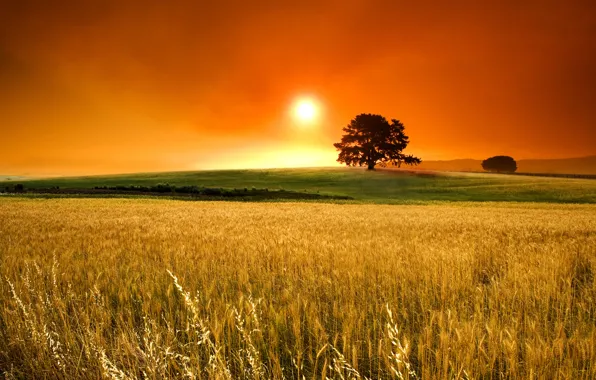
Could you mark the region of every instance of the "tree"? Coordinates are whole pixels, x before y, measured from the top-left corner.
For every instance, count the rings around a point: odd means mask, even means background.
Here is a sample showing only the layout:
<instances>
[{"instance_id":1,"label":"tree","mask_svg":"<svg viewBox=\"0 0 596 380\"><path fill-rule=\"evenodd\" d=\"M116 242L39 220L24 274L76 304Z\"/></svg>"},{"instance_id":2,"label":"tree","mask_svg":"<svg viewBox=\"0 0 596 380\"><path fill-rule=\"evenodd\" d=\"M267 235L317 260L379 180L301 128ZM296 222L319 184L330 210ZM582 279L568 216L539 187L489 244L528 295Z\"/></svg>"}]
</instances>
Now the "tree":
<instances>
[{"instance_id":1,"label":"tree","mask_svg":"<svg viewBox=\"0 0 596 380\"><path fill-rule=\"evenodd\" d=\"M333 145L339 151L338 162L344 163L348 166L360 166L367 165L368 170L372 170L378 164L384 166L389 163L399 166L403 164L416 165L421 163L421 159L410 155L406 155L402 153L409 143L409 138L404 132L405 126L398 120L392 119L390 124L382 115L368 114L359 114L343 129L345 133L340 142Z\"/></svg>"},{"instance_id":2,"label":"tree","mask_svg":"<svg viewBox=\"0 0 596 380\"><path fill-rule=\"evenodd\" d=\"M517 170L517 166L516 162L512 157L508 156L495 156L487 159L482 162L482 166L485 171L496 172L514 172Z\"/></svg>"}]
</instances>

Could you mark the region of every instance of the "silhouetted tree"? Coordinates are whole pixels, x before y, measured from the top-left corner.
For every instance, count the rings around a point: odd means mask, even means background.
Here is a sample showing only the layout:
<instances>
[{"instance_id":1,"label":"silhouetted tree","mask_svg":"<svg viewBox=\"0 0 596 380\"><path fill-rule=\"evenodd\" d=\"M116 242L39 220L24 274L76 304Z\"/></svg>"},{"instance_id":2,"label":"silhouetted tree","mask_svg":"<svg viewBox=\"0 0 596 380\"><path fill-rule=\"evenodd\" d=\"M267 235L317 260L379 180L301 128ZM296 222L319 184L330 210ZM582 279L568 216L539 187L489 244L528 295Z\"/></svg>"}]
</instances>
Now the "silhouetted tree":
<instances>
[{"instance_id":1,"label":"silhouetted tree","mask_svg":"<svg viewBox=\"0 0 596 380\"><path fill-rule=\"evenodd\" d=\"M404 125L398 120L392 119L390 124L382 115L366 114L359 114L347 126L343 128L344 134L340 142L333 145L339 151L338 162L344 163L349 166L361 166L366 165L370 171L378 164L383 166L389 163L399 166L403 164L416 165L421 163L421 159L410 155L406 155L402 153L409 143L409 138L404 132Z\"/></svg>"},{"instance_id":2,"label":"silhouetted tree","mask_svg":"<svg viewBox=\"0 0 596 380\"><path fill-rule=\"evenodd\" d=\"M517 166L516 162L512 157L508 156L495 156L487 159L482 162L482 166L485 171L496 172L514 172L517 170Z\"/></svg>"}]
</instances>

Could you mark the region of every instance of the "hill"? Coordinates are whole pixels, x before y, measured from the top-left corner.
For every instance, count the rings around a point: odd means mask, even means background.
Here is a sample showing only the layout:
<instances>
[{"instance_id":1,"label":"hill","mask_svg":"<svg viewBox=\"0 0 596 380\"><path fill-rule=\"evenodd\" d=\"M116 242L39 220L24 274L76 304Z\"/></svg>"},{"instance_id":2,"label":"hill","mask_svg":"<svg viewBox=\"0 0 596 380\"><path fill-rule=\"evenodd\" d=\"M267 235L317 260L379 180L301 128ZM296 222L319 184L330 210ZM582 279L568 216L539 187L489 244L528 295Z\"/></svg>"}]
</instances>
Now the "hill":
<instances>
[{"instance_id":1,"label":"hill","mask_svg":"<svg viewBox=\"0 0 596 380\"><path fill-rule=\"evenodd\" d=\"M517 160L518 168L518 172L523 173L567 174L596 175L596 156L587 156L587 157L560 159L527 159ZM481 164L482 160L468 159L458 159L454 160L434 161L425 161L417 168L424 170L455 171L466 171L475 172L483 170Z\"/></svg>"},{"instance_id":2,"label":"hill","mask_svg":"<svg viewBox=\"0 0 596 380\"><path fill-rule=\"evenodd\" d=\"M359 168L343 168L317 168L250 170L234 170L129 174L119 175L40 179L22 181L26 189L45 189L56 187L63 189L90 189L95 187L138 186L154 186L161 183L176 186L196 186L210 188L242 189L251 188L275 190L280 189L329 195L343 195L351 197L358 201L380 203L401 203L443 201L506 201L572 203L596 203L596 181L585 179L536 177L477 173L431 173L422 171L382 170L369 171ZM0 182L0 191L7 186L13 186L16 182Z\"/></svg>"},{"instance_id":3,"label":"hill","mask_svg":"<svg viewBox=\"0 0 596 380\"><path fill-rule=\"evenodd\" d=\"M526 160L521 160L517 163L519 167L518 172L539 173L570 174L596 174L596 156L588 156L588 157L561 159Z\"/></svg>"}]
</instances>

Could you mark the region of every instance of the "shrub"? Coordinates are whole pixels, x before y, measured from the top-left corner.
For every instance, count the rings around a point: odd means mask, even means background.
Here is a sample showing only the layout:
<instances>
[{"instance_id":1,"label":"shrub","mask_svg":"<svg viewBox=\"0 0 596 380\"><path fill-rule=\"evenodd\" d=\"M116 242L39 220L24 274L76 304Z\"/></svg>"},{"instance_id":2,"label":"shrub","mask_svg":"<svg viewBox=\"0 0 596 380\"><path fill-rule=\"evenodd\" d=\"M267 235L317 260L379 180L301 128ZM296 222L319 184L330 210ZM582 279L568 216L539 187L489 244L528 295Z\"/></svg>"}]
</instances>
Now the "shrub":
<instances>
[{"instance_id":1,"label":"shrub","mask_svg":"<svg viewBox=\"0 0 596 380\"><path fill-rule=\"evenodd\" d=\"M196 186L183 186L179 187L174 187L175 191L175 192L179 193L192 194L197 194L201 192L201 190Z\"/></svg>"},{"instance_id":2,"label":"shrub","mask_svg":"<svg viewBox=\"0 0 596 380\"><path fill-rule=\"evenodd\" d=\"M202 193L203 195L214 196L220 195L222 194L222 190L217 188L205 188Z\"/></svg>"},{"instance_id":3,"label":"shrub","mask_svg":"<svg viewBox=\"0 0 596 380\"><path fill-rule=\"evenodd\" d=\"M496 172L514 172L517 170L517 166L516 162L512 157L508 156L495 156L487 159L482 162L482 166L485 171Z\"/></svg>"},{"instance_id":4,"label":"shrub","mask_svg":"<svg viewBox=\"0 0 596 380\"><path fill-rule=\"evenodd\" d=\"M154 186L149 189L153 192L158 192L160 193L173 192L174 190L176 188L167 183L163 184L161 183Z\"/></svg>"}]
</instances>

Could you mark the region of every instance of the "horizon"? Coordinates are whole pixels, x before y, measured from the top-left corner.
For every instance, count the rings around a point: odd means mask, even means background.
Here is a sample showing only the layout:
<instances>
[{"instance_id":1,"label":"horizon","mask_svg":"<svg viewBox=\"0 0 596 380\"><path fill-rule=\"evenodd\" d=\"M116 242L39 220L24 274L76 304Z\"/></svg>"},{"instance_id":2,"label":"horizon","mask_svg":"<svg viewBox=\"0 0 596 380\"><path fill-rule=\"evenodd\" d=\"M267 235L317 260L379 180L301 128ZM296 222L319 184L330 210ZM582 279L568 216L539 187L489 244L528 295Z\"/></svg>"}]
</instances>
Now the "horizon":
<instances>
[{"instance_id":1,"label":"horizon","mask_svg":"<svg viewBox=\"0 0 596 380\"><path fill-rule=\"evenodd\" d=\"M195 172L224 171L268 170L307 169L335 169L350 168L343 164L337 163L333 165L307 166L298 166L242 167L208 168L198 168L192 169L144 171L89 173L82 172L74 173L45 173L41 174L21 172L23 173L0 173L0 181L5 177L9 178L11 177L32 178L30 179L41 178L76 177L113 176L127 175L146 174L172 173ZM585 156L557 158L529 158L515 159L518 163L524 161L555 161L578 160L596 158L596 155L589 155ZM446 163L456 161L483 161L483 158L456 158L454 159L424 160L421 165L423 167L425 163ZM420 168L416 166L404 166L400 168L390 167L392 169L431 171L435 170L440 171L442 169ZM364 170L365 168L356 166L355 169L360 169ZM462 168L460 171L465 172L470 171ZM457 171L459 170L447 170L450 171ZM529 173L536 172L531 170ZM478 171L481 172L480 166ZM594 171L596 175L596 167ZM380 167L378 169L385 169ZM569 174L575 174L570 172Z\"/></svg>"}]
</instances>

